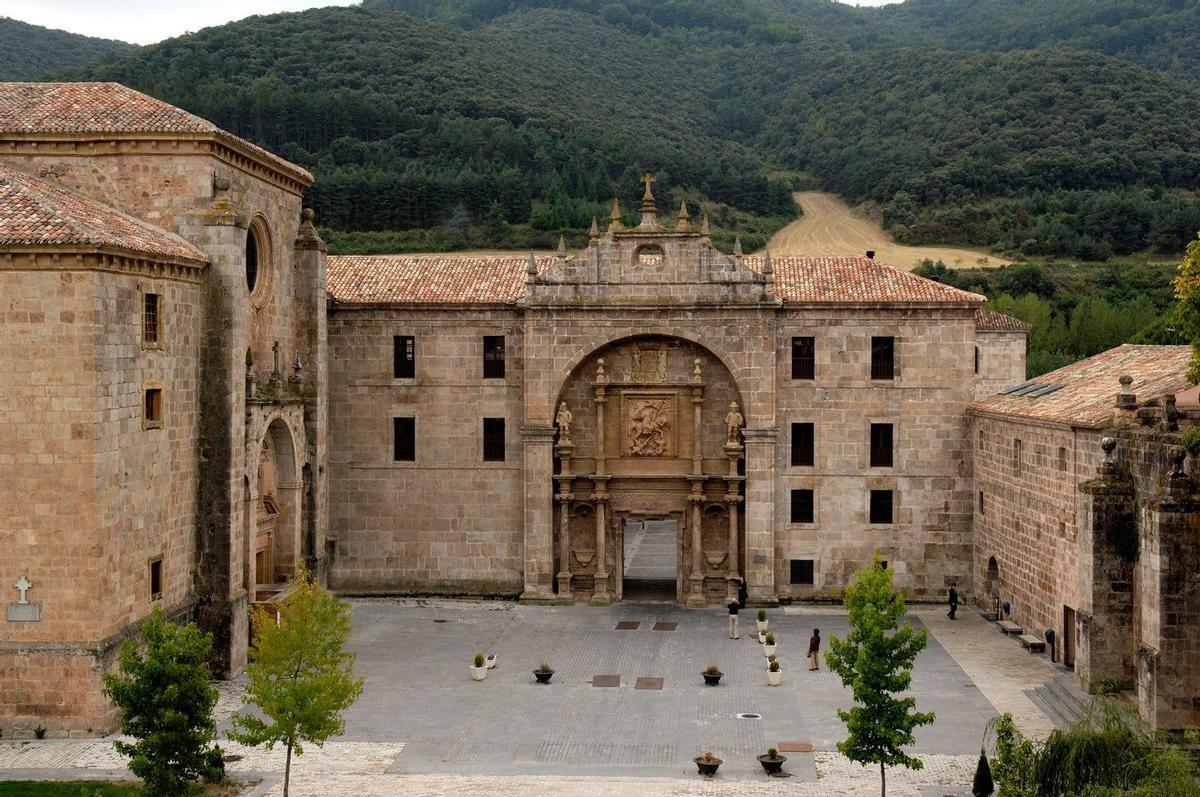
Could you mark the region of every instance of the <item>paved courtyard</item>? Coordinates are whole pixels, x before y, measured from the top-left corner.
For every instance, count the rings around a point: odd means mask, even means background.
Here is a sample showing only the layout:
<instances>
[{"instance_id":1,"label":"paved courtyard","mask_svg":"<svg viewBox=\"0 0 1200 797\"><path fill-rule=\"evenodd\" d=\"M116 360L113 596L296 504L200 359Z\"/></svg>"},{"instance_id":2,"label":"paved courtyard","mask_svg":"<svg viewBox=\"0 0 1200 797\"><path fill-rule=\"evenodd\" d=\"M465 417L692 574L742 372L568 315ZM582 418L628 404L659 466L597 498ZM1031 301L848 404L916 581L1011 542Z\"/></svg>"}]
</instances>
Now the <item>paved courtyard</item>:
<instances>
[{"instance_id":1,"label":"paved courtyard","mask_svg":"<svg viewBox=\"0 0 1200 797\"><path fill-rule=\"evenodd\" d=\"M835 709L849 704L849 695L830 671L808 672L804 653L811 628L820 627L823 638L847 632L845 612L836 608L787 607L769 612L785 677L782 687L767 687L765 657L753 637L753 612L744 614L741 640L728 640L723 611L683 609L670 604L622 604L607 608L523 606L499 602L366 599L353 601L355 628L351 644L366 686L362 699L346 714L346 735L322 749L312 748L296 761L294 794L349 795L419 794L536 795L551 789L582 795L710 794L751 795L782 790L796 795L865 795L877 788L877 772L853 765L835 752L845 733ZM912 687L919 709L937 712L936 724L918 731L915 750L926 762L925 771L888 773L891 793L921 797L966 794L986 723L1000 711L1012 711L1026 732L1044 736L1054 724L1043 691L1066 677L1042 657L1032 656L969 610L952 623L940 608L915 608L911 620L931 631L928 648L918 659ZM0 778L119 774L125 764L106 741L0 742ZM258 793L277 794L283 754L223 745L241 757L229 769L263 779ZM788 780L766 779L754 755L784 745L810 745L812 751L788 752ZM708 749L726 760L714 782L700 784L691 758ZM497 654L499 663L483 682L471 681L467 666L476 651ZM221 730L240 703L240 683L222 684ZM535 685L531 670L544 659L557 671L550 686ZM699 673L711 660L726 674L718 687L705 687Z\"/></svg>"}]
</instances>

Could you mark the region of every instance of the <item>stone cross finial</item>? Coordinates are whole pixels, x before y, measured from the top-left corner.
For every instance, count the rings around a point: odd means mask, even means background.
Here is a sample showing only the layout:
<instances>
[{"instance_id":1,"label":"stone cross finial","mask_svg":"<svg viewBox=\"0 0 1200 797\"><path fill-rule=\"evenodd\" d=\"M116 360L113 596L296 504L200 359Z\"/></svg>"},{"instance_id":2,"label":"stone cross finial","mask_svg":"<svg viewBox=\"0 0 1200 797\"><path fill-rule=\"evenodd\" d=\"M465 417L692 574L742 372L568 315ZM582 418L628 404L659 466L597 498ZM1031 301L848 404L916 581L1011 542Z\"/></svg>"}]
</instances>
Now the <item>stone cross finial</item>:
<instances>
[{"instance_id":1,"label":"stone cross finial","mask_svg":"<svg viewBox=\"0 0 1200 797\"><path fill-rule=\"evenodd\" d=\"M18 602L21 604L28 604L28 599L27 594L32 585L24 575L15 582L14 586L20 594Z\"/></svg>"},{"instance_id":2,"label":"stone cross finial","mask_svg":"<svg viewBox=\"0 0 1200 797\"><path fill-rule=\"evenodd\" d=\"M651 174L647 173L639 181L645 184L645 190L643 200L653 201L654 198L652 193L651 186L657 180Z\"/></svg>"}]
</instances>

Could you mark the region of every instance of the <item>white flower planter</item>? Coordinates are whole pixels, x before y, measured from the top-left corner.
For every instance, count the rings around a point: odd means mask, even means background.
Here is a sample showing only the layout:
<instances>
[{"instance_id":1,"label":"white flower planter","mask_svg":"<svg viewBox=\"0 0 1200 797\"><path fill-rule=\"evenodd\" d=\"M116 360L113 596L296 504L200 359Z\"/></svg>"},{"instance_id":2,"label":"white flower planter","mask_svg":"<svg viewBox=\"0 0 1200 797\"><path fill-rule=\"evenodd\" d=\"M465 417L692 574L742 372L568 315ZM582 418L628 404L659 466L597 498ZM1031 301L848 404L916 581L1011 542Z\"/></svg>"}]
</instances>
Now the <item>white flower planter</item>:
<instances>
[{"instance_id":1,"label":"white flower planter","mask_svg":"<svg viewBox=\"0 0 1200 797\"><path fill-rule=\"evenodd\" d=\"M768 631L769 621L765 620L760 621L756 620L756 624L757 630L760 634Z\"/></svg>"},{"instance_id":2,"label":"white flower planter","mask_svg":"<svg viewBox=\"0 0 1200 797\"><path fill-rule=\"evenodd\" d=\"M766 644L764 643L763 647L764 655L769 657L770 656L776 655L777 644Z\"/></svg>"},{"instance_id":3,"label":"white flower planter","mask_svg":"<svg viewBox=\"0 0 1200 797\"><path fill-rule=\"evenodd\" d=\"M765 631L760 631L758 634L758 640L760 644L765 644L767 632Z\"/></svg>"},{"instance_id":4,"label":"white flower planter","mask_svg":"<svg viewBox=\"0 0 1200 797\"><path fill-rule=\"evenodd\" d=\"M496 665L497 661L497 656L493 654L486 657L485 663L486 665L486 669L494 669Z\"/></svg>"},{"instance_id":5,"label":"white flower planter","mask_svg":"<svg viewBox=\"0 0 1200 797\"><path fill-rule=\"evenodd\" d=\"M781 670L773 672L768 671L767 676L767 681L769 686L779 686L782 682L782 671Z\"/></svg>"},{"instance_id":6,"label":"white flower planter","mask_svg":"<svg viewBox=\"0 0 1200 797\"><path fill-rule=\"evenodd\" d=\"M481 667L472 666L470 666L471 676L473 680L478 681L484 680L487 674L488 668L486 665Z\"/></svg>"}]
</instances>

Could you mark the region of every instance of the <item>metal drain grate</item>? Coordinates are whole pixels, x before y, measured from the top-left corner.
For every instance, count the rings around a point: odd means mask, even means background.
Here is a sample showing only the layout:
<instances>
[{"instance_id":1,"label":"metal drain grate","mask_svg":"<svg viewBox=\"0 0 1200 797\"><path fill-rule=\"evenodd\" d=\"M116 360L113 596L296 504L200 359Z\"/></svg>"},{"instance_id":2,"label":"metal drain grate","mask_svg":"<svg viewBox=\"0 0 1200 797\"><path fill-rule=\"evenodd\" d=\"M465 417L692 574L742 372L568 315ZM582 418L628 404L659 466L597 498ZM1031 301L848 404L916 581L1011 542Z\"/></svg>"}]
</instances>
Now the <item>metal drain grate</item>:
<instances>
[{"instance_id":1,"label":"metal drain grate","mask_svg":"<svg viewBox=\"0 0 1200 797\"><path fill-rule=\"evenodd\" d=\"M740 719L761 719L761 715L757 713L740 713L735 716Z\"/></svg>"}]
</instances>

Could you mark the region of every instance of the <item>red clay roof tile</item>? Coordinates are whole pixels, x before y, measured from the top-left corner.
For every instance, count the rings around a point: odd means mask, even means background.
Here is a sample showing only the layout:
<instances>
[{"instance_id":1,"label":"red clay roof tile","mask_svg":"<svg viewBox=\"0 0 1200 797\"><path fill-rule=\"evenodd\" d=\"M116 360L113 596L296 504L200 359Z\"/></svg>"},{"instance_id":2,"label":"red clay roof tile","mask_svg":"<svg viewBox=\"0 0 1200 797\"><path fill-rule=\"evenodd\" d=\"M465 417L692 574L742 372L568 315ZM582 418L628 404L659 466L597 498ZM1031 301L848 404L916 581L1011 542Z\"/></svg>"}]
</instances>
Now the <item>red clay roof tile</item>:
<instances>
[{"instance_id":1,"label":"red clay roof tile","mask_svg":"<svg viewBox=\"0 0 1200 797\"><path fill-rule=\"evenodd\" d=\"M976 329L980 331L1013 332L1029 332L1031 328L1028 324L1016 318L981 307L975 311L975 321Z\"/></svg>"}]
</instances>

